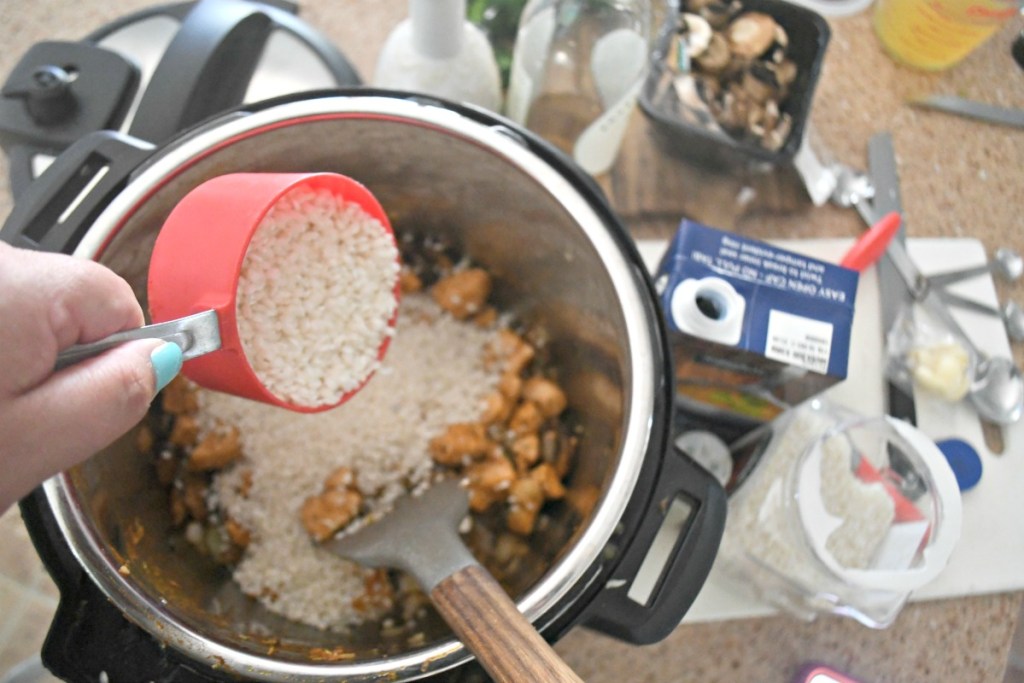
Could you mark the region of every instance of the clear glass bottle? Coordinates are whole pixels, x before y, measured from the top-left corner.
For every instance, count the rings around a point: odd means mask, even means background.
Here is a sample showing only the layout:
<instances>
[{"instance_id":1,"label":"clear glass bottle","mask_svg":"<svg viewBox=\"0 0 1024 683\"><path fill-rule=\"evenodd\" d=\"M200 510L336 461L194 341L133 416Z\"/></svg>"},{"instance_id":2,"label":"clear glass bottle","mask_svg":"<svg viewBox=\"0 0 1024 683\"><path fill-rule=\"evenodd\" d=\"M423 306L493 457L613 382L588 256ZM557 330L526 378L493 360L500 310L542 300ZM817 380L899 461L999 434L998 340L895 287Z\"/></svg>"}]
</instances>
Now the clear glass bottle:
<instances>
[{"instance_id":1,"label":"clear glass bottle","mask_svg":"<svg viewBox=\"0 0 1024 683\"><path fill-rule=\"evenodd\" d=\"M594 175L606 172L615 160L648 68L651 25L651 8L649 0L530 0L522 12L514 50L506 112L510 118L538 134L573 157L584 170Z\"/></svg>"}]
</instances>

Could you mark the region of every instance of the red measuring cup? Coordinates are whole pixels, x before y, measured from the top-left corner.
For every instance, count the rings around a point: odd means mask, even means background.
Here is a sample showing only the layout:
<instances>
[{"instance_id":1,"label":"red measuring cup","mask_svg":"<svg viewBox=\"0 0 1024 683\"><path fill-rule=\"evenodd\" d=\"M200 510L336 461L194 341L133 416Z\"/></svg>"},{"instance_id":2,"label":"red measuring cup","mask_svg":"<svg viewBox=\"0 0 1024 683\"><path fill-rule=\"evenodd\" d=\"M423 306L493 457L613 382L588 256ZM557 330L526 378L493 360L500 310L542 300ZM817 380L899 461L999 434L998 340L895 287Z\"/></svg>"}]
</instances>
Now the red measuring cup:
<instances>
[{"instance_id":1,"label":"red measuring cup","mask_svg":"<svg viewBox=\"0 0 1024 683\"><path fill-rule=\"evenodd\" d=\"M338 402L312 406L289 402L268 389L254 370L245 354L237 320L238 285L247 250L256 231L273 206L287 193L299 187L313 191L326 190L348 203L355 203L382 225L394 244L393 230L383 208L366 187L351 178L335 173L241 173L220 176L205 182L187 194L171 212L158 235L151 258L148 282L149 309L154 323L162 323L209 311L215 311L220 337L220 348L185 361L182 373L200 386L260 401L301 412L316 412L332 408L349 399L370 379L372 372L354 389L343 394ZM395 307L388 324L393 328L397 314L399 287L397 275L393 287ZM384 335L377 350L377 360L383 360L391 335Z\"/></svg>"}]
</instances>

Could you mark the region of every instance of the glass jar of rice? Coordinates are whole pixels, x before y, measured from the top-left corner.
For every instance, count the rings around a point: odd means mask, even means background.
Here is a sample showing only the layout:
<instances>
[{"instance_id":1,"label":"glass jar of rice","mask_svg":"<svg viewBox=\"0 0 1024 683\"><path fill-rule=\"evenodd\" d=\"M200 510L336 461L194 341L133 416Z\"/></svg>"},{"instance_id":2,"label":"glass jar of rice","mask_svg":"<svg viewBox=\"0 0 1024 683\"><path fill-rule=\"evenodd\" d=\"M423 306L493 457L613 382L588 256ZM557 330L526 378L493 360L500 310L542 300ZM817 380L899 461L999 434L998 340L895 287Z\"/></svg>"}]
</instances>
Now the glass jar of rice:
<instances>
[{"instance_id":1,"label":"glass jar of rice","mask_svg":"<svg viewBox=\"0 0 1024 683\"><path fill-rule=\"evenodd\" d=\"M903 421L885 417L864 418L821 400L813 400L767 424L760 445L762 452L755 469L730 499L727 523L719 558L722 569L737 585L751 589L756 597L808 620L820 613L844 614L877 629L891 624L913 590L931 581L943 569L960 533L961 512L960 497L953 473L936 445L921 432Z\"/></svg>"}]
</instances>

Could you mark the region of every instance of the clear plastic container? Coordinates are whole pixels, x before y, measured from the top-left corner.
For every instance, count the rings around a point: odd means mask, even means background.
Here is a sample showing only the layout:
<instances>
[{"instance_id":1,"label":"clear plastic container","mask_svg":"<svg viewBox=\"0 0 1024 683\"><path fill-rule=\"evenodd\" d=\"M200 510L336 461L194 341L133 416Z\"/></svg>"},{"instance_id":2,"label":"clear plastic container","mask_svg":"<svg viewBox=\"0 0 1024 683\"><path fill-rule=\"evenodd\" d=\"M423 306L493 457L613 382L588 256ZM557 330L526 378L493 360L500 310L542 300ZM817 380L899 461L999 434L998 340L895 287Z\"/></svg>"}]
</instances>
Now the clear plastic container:
<instances>
[{"instance_id":1,"label":"clear plastic container","mask_svg":"<svg viewBox=\"0 0 1024 683\"><path fill-rule=\"evenodd\" d=\"M961 500L955 477L937 446L921 432L903 421L885 417L865 418L815 399L769 423L762 452L755 469L730 499L729 515L719 557L720 567L740 585L752 589L756 596L802 618L811 619L822 612L849 616L868 626L881 629L891 624L912 592L935 578L944 568L961 532Z\"/></svg>"}]
</instances>

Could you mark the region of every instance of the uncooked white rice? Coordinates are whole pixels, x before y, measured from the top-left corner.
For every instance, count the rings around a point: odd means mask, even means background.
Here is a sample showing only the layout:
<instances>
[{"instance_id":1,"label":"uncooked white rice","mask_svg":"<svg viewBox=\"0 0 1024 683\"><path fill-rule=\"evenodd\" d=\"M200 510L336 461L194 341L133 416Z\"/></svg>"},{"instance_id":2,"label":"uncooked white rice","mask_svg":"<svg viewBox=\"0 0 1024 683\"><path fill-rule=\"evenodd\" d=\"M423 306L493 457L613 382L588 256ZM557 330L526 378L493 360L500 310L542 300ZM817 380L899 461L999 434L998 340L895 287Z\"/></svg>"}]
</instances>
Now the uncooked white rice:
<instances>
[{"instance_id":1,"label":"uncooked white rice","mask_svg":"<svg viewBox=\"0 0 1024 683\"><path fill-rule=\"evenodd\" d=\"M379 365L378 350L382 342L394 332L389 323L397 306L393 292L399 267L397 245L384 226L355 203L345 201L326 190L313 191L299 187L282 196L259 225L245 255L237 292L237 318L242 347L251 366L266 388L277 397L296 405L315 407L336 404L343 395L357 388Z\"/></svg>"},{"instance_id":2,"label":"uncooked white rice","mask_svg":"<svg viewBox=\"0 0 1024 683\"><path fill-rule=\"evenodd\" d=\"M450 423L479 420L485 396L495 389L497 376L483 367L484 350L496 333L449 317L426 293L403 296L395 337L383 364L373 379L342 407L322 413L302 414L223 394L200 390L202 430L209 431L221 423L238 427L246 460L216 476L212 487L219 507L249 530L253 538L233 576L245 593L259 598L266 607L289 618L321 628L340 628L378 615L355 609L351 601L362 593L369 571L315 546L301 522L299 512L306 498L319 494L326 476L341 465L352 469L362 492L378 491L366 501L372 511L387 508L412 485L423 485L433 468L427 444ZM246 497L238 491L250 471L252 485Z\"/></svg>"},{"instance_id":3,"label":"uncooked white rice","mask_svg":"<svg viewBox=\"0 0 1024 683\"><path fill-rule=\"evenodd\" d=\"M735 562L746 571L759 574L766 568L804 586L817 587L821 580L791 506L793 493L787 487L791 476L807 446L833 426L832 422L808 407L795 410L788 423L778 431L750 479L731 499L721 553L725 565ZM880 482L868 483L855 476L853 462L853 449L842 435L825 439L822 448L822 473L821 492L827 512L843 521L828 537L826 547L842 566L864 569L868 567L878 546L892 524L895 512L894 503Z\"/></svg>"}]
</instances>

